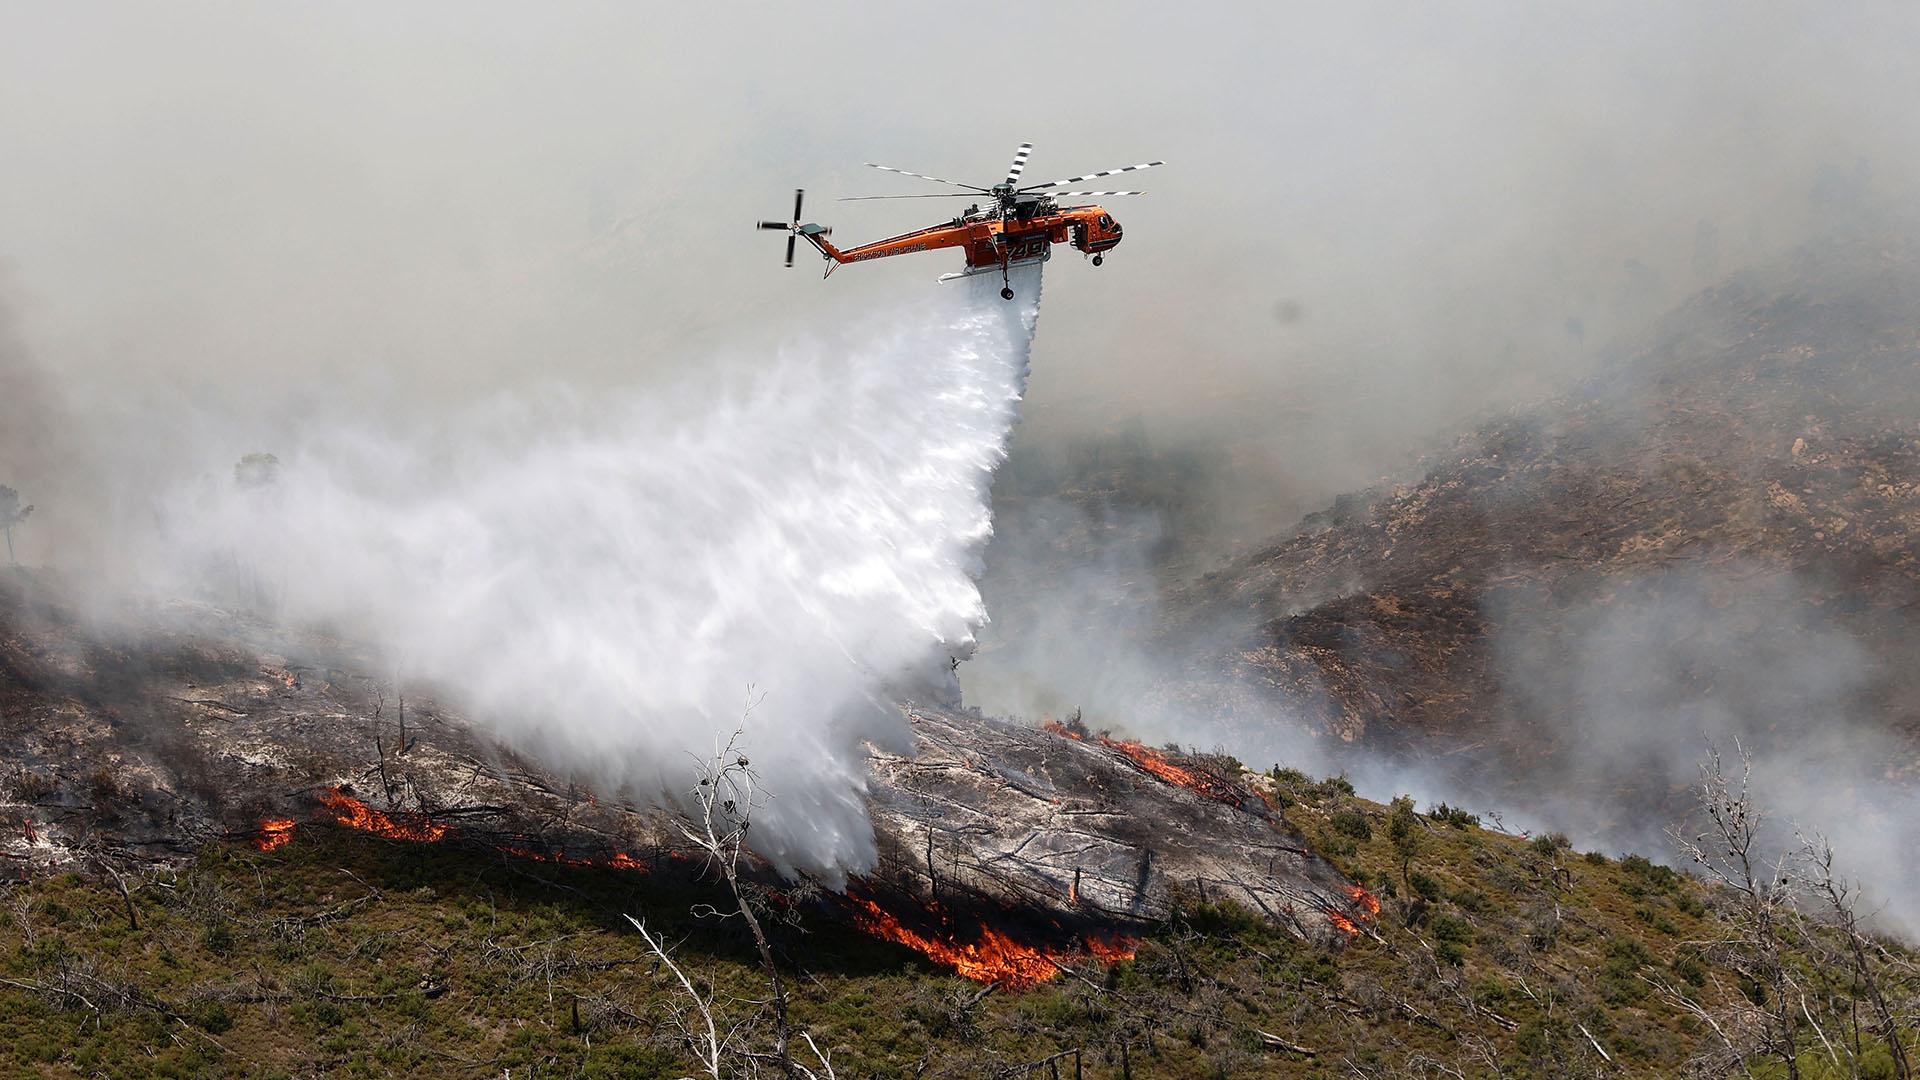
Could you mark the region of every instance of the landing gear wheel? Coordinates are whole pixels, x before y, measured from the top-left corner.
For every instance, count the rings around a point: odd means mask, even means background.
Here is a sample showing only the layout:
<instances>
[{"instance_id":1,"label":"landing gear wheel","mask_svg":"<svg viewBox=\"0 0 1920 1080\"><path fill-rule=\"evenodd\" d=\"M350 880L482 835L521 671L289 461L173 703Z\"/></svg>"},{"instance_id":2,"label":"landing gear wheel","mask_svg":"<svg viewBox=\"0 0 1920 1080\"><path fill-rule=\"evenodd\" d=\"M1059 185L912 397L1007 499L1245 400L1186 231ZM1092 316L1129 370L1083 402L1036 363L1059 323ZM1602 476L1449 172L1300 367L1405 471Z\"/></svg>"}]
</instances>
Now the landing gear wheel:
<instances>
[{"instance_id":1,"label":"landing gear wheel","mask_svg":"<svg viewBox=\"0 0 1920 1080\"><path fill-rule=\"evenodd\" d=\"M1014 291L1009 287L1005 287L1001 290L1000 294L1003 300L1012 300L1014 297Z\"/></svg>"},{"instance_id":2,"label":"landing gear wheel","mask_svg":"<svg viewBox=\"0 0 1920 1080\"><path fill-rule=\"evenodd\" d=\"M1097 254L1093 256L1091 261L1093 266L1097 267L1102 265L1104 257Z\"/></svg>"}]
</instances>

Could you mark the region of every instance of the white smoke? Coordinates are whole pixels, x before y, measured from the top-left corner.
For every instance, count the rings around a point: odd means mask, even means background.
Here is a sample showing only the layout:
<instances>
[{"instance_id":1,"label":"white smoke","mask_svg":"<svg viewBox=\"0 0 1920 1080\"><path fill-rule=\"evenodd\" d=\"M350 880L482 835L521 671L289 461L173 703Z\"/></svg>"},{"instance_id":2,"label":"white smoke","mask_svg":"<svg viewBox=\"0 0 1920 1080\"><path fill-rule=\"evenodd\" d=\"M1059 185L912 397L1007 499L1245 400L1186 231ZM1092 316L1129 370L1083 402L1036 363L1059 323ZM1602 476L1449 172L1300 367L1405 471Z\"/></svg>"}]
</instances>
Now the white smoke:
<instances>
[{"instance_id":1,"label":"white smoke","mask_svg":"<svg viewBox=\"0 0 1920 1080\"><path fill-rule=\"evenodd\" d=\"M513 742L557 766L649 800L680 791L744 715L745 747L773 798L755 820L755 847L784 871L803 870L831 879L871 866L876 852L865 809L864 740L901 749L911 736L894 703L902 696L953 692L949 656L966 656L986 615L976 584L980 552L991 531L987 492L1018 413L1038 311L1040 268L1015 274L1016 301L1002 302L998 275L967 280L849 335L844 349L799 339L718 394L685 393L588 401L559 389L535 403L515 398L436 430L381 430L337 419L308 423L275 453L284 461L275 482L250 486L221 477L180 498L201 504L190 525L170 531L162 556L173 571L206 578L208 551L291 620L330 622L371 638L411 677L429 682Z\"/></svg>"}]
</instances>

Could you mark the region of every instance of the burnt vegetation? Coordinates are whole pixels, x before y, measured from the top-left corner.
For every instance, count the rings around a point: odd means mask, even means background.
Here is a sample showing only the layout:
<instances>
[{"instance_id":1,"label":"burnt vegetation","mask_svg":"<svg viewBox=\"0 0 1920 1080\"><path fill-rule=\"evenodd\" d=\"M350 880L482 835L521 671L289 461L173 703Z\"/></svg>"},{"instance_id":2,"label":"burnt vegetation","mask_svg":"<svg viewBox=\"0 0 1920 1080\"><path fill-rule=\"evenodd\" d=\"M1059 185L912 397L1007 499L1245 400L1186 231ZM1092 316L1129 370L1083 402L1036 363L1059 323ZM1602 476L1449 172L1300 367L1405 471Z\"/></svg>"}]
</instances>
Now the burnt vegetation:
<instances>
[{"instance_id":1,"label":"burnt vegetation","mask_svg":"<svg viewBox=\"0 0 1920 1080\"><path fill-rule=\"evenodd\" d=\"M831 1058L836 1076L1048 1077L1057 1066L1110 1077L1783 1075L1890 1077L1913 1049L1920 983L1913 952L1863 929L1845 904L1770 905L1760 929L1754 895L1637 857L1574 852L1556 837L1522 838L1484 829L1439 808L1373 804L1327 781L1249 776L1304 833L1327 831L1352 845L1339 862L1379 905L1346 942L1312 943L1239 904L1186 894L1126 960L1060 962L1057 977L1022 991L969 981L805 905L760 902L756 932L711 914L740 906L724 874L668 875L544 863L461 844L424 844L315 824L273 851L217 842L177 868L116 878L95 868L0 886L0 1068L5 1075L222 1076L683 1076L702 1058L684 1020L688 990L729 1003L734 1019L769 1025L768 964L782 977L783 1027ZM1801 864L1791 880L1816 900L1824 877ZM627 916L642 918L665 955L633 932ZM1367 820L1371 837L1332 822Z\"/></svg>"},{"instance_id":2,"label":"burnt vegetation","mask_svg":"<svg viewBox=\"0 0 1920 1080\"><path fill-rule=\"evenodd\" d=\"M1811 250L1782 285L1735 282L1700 299L1665 336L1564 400L1490 421L1408 483L1340 498L1296 533L1171 597L1195 621L1250 611L1258 634L1232 657L1236 675L1366 752L1454 752L1464 775L1601 785L1668 816L1678 862L1577 850L1562 833L1516 837L1458 806L1365 798L1348 779L1119 739L1073 715L1043 730L949 709L910 709L921 751L872 757L880 867L845 895L779 881L742 852L754 797L745 753L717 762L688 844L615 792L602 799L489 742L438 702L381 682L348 643L286 632L250 614L188 604L117 634L83 623L56 574L9 569L0 588L0 1078L62 1076L974 1077L1581 1077L1586 1076L1911 1077L1920 1012L1920 955L1880 929L1824 836L1781 846L1740 756L1675 783L1671 762L1589 769L1580 700L1511 680L1494 641L1504 626L1535 625L1549 666L1581 650L1563 615L1597 598L1612 610L1658 610L1657 581L1702 563L1690 600L1734 625L1775 618L1788 638L1845 629L1867 643L1866 680L1840 690L1910 736L1909 609L1920 595L1910 404L1918 400L1906 248L1868 251ZM1016 462L1008 496L1038 515L1072 504L1084 530L1125 532L1169 567L1190 558L1194 538L1156 524L1194 519L1217 464L1198 451L1158 462L1132 427L1114 444L1075 448L1058 475ZM1703 661L1670 675L1679 684L1716 681ZM1770 594L1782 570L1820 587ZM1546 767L1502 772L1518 756Z\"/></svg>"}]
</instances>

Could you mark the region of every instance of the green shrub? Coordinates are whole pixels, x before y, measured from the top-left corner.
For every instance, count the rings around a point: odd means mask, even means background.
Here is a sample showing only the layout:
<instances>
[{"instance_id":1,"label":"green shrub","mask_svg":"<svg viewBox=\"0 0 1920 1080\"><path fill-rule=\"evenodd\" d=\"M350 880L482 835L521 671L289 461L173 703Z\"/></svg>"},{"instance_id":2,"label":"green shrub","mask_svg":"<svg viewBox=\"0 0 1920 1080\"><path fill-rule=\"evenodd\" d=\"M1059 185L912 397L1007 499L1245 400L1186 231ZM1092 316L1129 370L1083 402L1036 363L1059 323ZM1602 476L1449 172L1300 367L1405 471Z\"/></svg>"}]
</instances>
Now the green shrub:
<instances>
[{"instance_id":1,"label":"green shrub","mask_svg":"<svg viewBox=\"0 0 1920 1080\"><path fill-rule=\"evenodd\" d=\"M1610 1005L1620 1005L1639 1000L1648 993L1648 986L1637 976L1640 969L1657 962L1651 952L1635 938L1615 937L1607 943L1599 984L1602 999Z\"/></svg>"},{"instance_id":2,"label":"green shrub","mask_svg":"<svg viewBox=\"0 0 1920 1080\"><path fill-rule=\"evenodd\" d=\"M210 1002L201 1006L193 1015L193 1023L211 1034L220 1035L233 1027L233 1020L224 1004L219 1002Z\"/></svg>"},{"instance_id":3,"label":"green shrub","mask_svg":"<svg viewBox=\"0 0 1920 1080\"><path fill-rule=\"evenodd\" d=\"M1313 793L1317 798L1326 799L1340 797L1352 797L1356 792L1351 782L1343 775L1321 780L1313 789Z\"/></svg>"},{"instance_id":4,"label":"green shrub","mask_svg":"<svg viewBox=\"0 0 1920 1080\"><path fill-rule=\"evenodd\" d=\"M1438 940L1465 944L1471 940L1471 928L1464 919L1448 914L1441 914L1433 918L1430 925L1431 932Z\"/></svg>"},{"instance_id":5,"label":"green shrub","mask_svg":"<svg viewBox=\"0 0 1920 1080\"><path fill-rule=\"evenodd\" d=\"M1643 882L1649 887L1663 891L1677 891L1683 880L1682 876L1671 868L1664 865L1654 863L1646 857L1630 853L1621 860L1621 870Z\"/></svg>"},{"instance_id":6,"label":"green shrub","mask_svg":"<svg viewBox=\"0 0 1920 1080\"><path fill-rule=\"evenodd\" d=\"M1669 966L1673 974L1695 987L1705 987L1707 978L1707 969L1697 953L1686 951L1677 956Z\"/></svg>"},{"instance_id":7,"label":"green shrub","mask_svg":"<svg viewBox=\"0 0 1920 1080\"><path fill-rule=\"evenodd\" d=\"M224 919L217 919L206 928L202 938L202 944L209 952L222 957L230 955L236 946L236 938L231 923Z\"/></svg>"},{"instance_id":8,"label":"green shrub","mask_svg":"<svg viewBox=\"0 0 1920 1080\"><path fill-rule=\"evenodd\" d=\"M1309 776L1301 770L1293 768L1283 768L1276 764L1269 771L1267 775L1281 786L1285 788L1297 791L1304 791L1311 787L1313 782Z\"/></svg>"},{"instance_id":9,"label":"green shrub","mask_svg":"<svg viewBox=\"0 0 1920 1080\"><path fill-rule=\"evenodd\" d=\"M1351 838L1323 826L1317 833L1315 846L1319 853L1325 856L1335 858L1343 858L1355 855L1358 850L1358 843Z\"/></svg>"},{"instance_id":10,"label":"green shrub","mask_svg":"<svg viewBox=\"0 0 1920 1080\"><path fill-rule=\"evenodd\" d=\"M1372 830L1370 820L1365 813L1355 810L1342 810L1334 813L1329 820L1330 827L1337 832L1361 842L1369 842L1372 838Z\"/></svg>"},{"instance_id":11,"label":"green shrub","mask_svg":"<svg viewBox=\"0 0 1920 1080\"><path fill-rule=\"evenodd\" d=\"M1529 845L1535 853L1545 857L1554 857L1560 850L1570 847L1570 841L1564 833L1554 832L1534 837Z\"/></svg>"},{"instance_id":12,"label":"green shrub","mask_svg":"<svg viewBox=\"0 0 1920 1080\"><path fill-rule=\"evenodd\" d=\"M1635 909L1635 917L1663 934L1674 935L1678 933L1677 926L1661 912L1649 906L1642 906Z\"/></svg>"},{"instance_id":13,"label":"green shrub","mask_svg":"<svg viewBox=\"0 0 1920 1080\"><path fill-rule=\"evenodd\" d=\"M1433 820L1445 823L1457 829L1465 830L1470 827L1477 827L1482 823L1479 816L1441 802L1432 807L1428 812L1428 817Z\"/></svg>"},{"instance_id":14,"label":"green shrub","mask_svg":"<svg viewBox=\"0 0 1920 1080\"><path fill-rule=\"evenodd\" d=\"M1416 870L1408 875L1408 883L1413 892L1422 898L1430 902L1436 902L1442 897L1442 888L1437 880Z\"/></svg>"},{"instance_id":15,"label":"green shrub","mask_svg":"<svg viewBox=\"0 0 1920 1080\"><path fill-rule=\"evenodd\" d=\"M1476 914L1489 914L1495 910L1495 906L1486 893L1478 889L1463 889L1452 896L1451 901L1463 910Z\"/></svg>"}]
</instances>

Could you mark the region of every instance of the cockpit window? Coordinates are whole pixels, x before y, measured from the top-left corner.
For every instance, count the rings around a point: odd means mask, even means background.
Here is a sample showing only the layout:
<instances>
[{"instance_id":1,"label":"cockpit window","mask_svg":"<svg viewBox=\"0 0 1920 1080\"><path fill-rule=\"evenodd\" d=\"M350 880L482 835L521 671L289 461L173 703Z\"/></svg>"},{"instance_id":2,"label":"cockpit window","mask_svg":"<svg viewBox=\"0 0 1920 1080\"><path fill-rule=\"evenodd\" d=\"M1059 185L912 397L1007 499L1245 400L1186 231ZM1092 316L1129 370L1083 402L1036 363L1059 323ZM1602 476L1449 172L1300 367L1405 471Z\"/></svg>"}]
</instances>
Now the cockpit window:
<instances>
[{"instance_id":1,"label":"cockpit window","mask_svg":"<svg viewBox=\"0 0 1920 1080\"><path fill-rule=\"evenodd\" d=\"M1099 219L1099 223L1104 229L1112 226L1113 222L1112 218L1107 215L1102 215Z\"/></svg>"}]
</instances>

